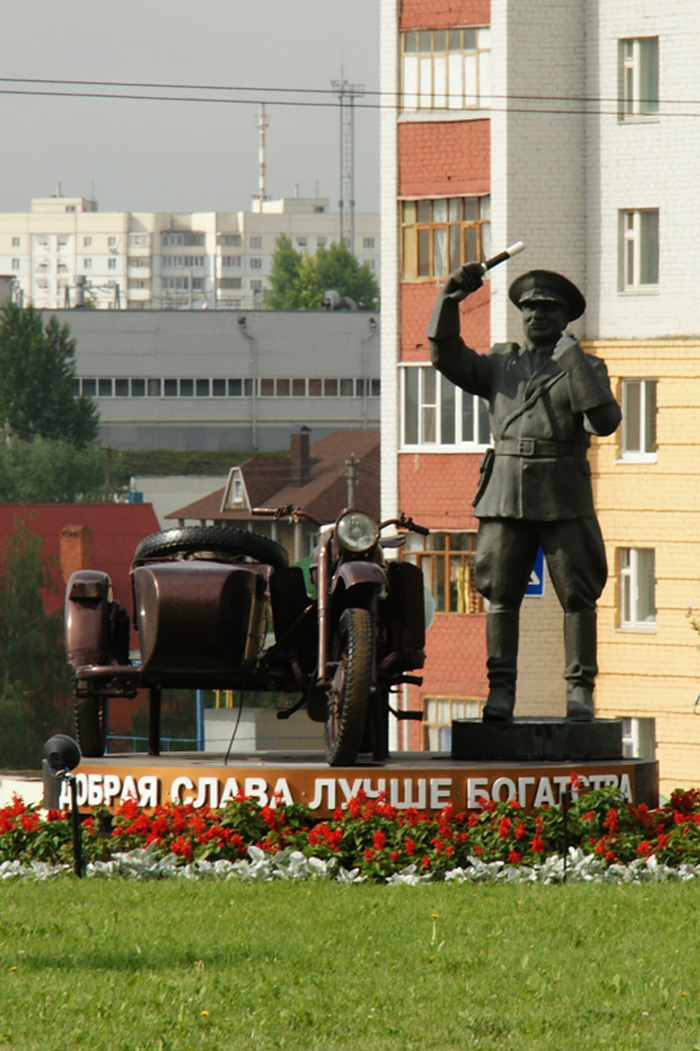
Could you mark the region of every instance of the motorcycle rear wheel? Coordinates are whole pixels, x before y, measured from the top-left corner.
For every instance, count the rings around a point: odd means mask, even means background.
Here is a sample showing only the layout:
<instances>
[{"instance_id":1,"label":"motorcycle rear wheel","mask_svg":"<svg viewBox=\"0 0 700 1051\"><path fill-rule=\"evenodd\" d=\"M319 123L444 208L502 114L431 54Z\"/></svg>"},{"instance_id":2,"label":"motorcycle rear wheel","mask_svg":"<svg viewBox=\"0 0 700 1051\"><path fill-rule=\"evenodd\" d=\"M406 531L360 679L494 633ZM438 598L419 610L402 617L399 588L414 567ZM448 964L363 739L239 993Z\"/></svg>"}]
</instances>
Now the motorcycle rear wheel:
<instances>
[{"instance_id":1,"label":"motorcycle rear wheel","mask_svg":"<svg viewBox=\"0 0 700 1051\"><path fill-rule=\"evenodd\" d=\"M370 613L365 609L349 608L344 611L340 617L333 642L332 658L337 664L328 695L328 712L326 722L326 758L330 766L349 766L354 764L361 746L366 720L371 678L372 638L372 626Z\"/></svg>"},{"instance_id":2,"label":"motorcycle rear wheel","mask_svg":"<svg viewBox=\"0 0 700 1051\"><path fill-rule=\"evenodd\" d=\"M108 716L108 703L106 698L93 695L75 698L74 714L76 734L83 757L100 757L105 754Z\"/></svg>"}]
</instances>

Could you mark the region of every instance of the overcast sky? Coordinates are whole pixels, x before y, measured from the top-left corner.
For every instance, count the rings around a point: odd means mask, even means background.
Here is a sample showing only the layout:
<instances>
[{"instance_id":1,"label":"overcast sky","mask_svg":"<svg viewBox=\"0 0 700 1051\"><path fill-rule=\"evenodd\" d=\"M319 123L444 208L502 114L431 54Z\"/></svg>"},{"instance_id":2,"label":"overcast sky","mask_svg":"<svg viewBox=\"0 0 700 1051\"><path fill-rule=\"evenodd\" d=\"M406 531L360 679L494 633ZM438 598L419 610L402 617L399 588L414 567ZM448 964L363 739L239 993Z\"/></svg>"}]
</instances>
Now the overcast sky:
<instances>
[{"instance_id":1,"label":"overcast sky","mask_svg":"<svg viewBox=\"0 0 700 1051\"><path fill-rule=\"evenodd\" d=\"M340 118L331 80L364 86L365 96L355 101L355 210L378 211L379 0L111 0L23 0L12 4L3 0L0 23L0 212L29 212L31 198L53 194L59 181L64 196L96 196L101 211L204 211L248 210L258 187L258 102L267 103L266 194L273 197L299 195L329 197L335 212L340 192ZM62 97L59 92L208 96L236 102L141 101ZM42 83L38 80L125 82L135 84L211 86L205 91ZM15 83L7 78L23 78L33 83ZM20 91L50 94L13 94Z\"/></svg>"}]
</instances>

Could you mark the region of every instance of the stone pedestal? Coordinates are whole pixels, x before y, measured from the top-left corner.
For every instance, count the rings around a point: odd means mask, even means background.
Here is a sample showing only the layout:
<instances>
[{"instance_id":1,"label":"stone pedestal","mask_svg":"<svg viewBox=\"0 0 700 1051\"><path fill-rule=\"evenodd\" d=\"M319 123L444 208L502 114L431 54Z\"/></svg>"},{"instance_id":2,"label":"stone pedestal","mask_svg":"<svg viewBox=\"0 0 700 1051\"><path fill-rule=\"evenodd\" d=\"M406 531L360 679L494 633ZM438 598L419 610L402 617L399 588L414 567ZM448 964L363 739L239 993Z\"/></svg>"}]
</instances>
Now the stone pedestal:
<instances>
[{"instance_id":1,"label":"stone pedestal","mask_svg":"<svg viewBox=\"0 0 700 1051\"><path fill-rule=\"evenodd\" d=\"M473 760L515 762L607 761L622 759L622 720L596 719L590 722L575 722L557 718L523 718L504 723L465 719L452 720L452 759L457 760Z\"/></svg>"}]
</instances>

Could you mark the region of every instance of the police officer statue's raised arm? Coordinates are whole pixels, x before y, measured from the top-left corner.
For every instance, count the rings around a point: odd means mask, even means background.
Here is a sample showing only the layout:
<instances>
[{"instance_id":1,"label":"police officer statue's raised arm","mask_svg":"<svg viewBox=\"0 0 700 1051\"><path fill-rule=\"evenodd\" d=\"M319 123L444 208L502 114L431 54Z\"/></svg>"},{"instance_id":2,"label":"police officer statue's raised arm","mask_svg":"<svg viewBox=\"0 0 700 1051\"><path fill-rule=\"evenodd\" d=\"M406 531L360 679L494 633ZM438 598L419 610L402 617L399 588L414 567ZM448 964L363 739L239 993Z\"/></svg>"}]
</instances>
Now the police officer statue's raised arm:
<instances>
[{"instance_id":1,"label":"police officer statue's raised arm","mask_svg":"<svg viewBox=\"0 0 700 1051\"><path fill-rule=\"evenodd\" d=\"M593 503L590 469L587 458L591 434L609 435L617 428L622 416L611 390L605 362L586 353L565 327L584 313L585 301L579 289L562 274L537 269L517 277L509 289L510 299L521 312L524 332L523 344L497 344L486 354L478 354L461 340L458 301L482 285L483 267L473 262L450 275L439 295L428 327L432 363L450 382L488 401L493 448L485 455L473 509L479 523L475 568L475 586L488 601L486 632L489 691L483 714L484 720L510 721L515 703L520 608L540 544L544 551L551 579L563 609L567 718L584 722L594 718L593 691L596 672L596 604L608 576L605 550Z\"/></svg>"}]
</instances>

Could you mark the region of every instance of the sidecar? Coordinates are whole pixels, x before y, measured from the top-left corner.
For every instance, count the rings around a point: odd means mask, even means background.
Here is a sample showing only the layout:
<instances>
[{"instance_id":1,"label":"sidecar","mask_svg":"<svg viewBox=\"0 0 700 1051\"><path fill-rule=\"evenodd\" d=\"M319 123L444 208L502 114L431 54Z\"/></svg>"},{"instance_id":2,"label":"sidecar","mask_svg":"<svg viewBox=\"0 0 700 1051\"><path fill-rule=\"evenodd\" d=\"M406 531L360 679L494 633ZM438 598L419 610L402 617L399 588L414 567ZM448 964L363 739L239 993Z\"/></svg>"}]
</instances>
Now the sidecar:
<instances>
[{"instance_id":1,"label":"sidecar","mask_svg":"<svg viewBox=\"0 0 700 1051\"><path fill-rule=\"evenodd\" d=\"M102 756L106 745L108 701L113 698L134 697L140 688L149 690L149 754L159 755L161 689L167 688L195 688L299 691L299 670L275 637L271 592L280 611L284 607L288 622L290 601L300 604L303 598L293 594L296 575L288 569L288 556L281 544L254 533L224 526L203 526L169 530L146 537L137 547L131 569L133 615L115 600L109 575L96 570L80 570L69 577L65 602L65 641L68 660L73 669L76 732L84 756ZM139 651L130 654L131 624L138 633Z\"/></svg>"}]
</instances>

